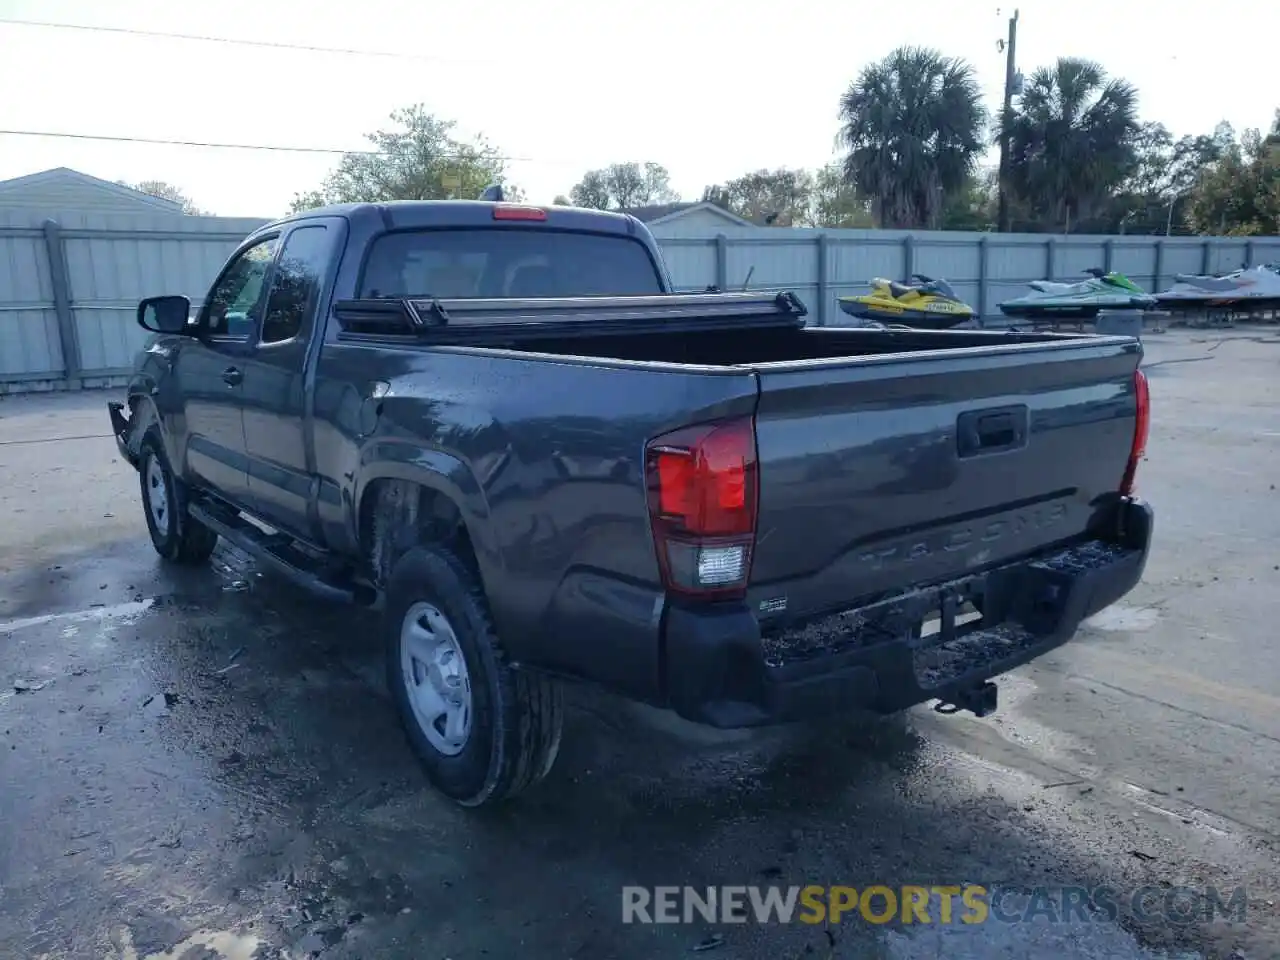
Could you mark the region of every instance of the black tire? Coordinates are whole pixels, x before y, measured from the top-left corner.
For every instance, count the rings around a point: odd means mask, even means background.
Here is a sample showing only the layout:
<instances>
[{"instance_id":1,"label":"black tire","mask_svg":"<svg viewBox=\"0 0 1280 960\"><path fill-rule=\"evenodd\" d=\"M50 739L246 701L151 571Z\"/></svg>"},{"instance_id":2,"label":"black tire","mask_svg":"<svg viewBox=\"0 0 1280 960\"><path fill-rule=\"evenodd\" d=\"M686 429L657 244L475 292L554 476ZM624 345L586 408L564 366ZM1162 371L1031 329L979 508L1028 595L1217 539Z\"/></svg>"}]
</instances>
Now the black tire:
<instances>
[{"instance_id":1,"label":"black tire","mask_svg":"<svg viewBox=\"0 0 1280 960\"><path fill-rule=\"evenodd\" d=\"M143 510L154 549L164 560L185 565L197 565L207 562L217 543L218 535L190 516L187 509L187 495L185 486L175 478L158 435L153 428L144 437L140 450L139 473ZM164 483L165 507L158 517L154 499L158 478Z\"/></svg>"},{"instance_id":2,"label":"black tire","mask_svg":"<svg viewBox=\"0 0 1280 960\"><path fill-rule=\"evenodd\" d=\"M531 672L511 669L493 627L485 595L476 575L455 555L442 547L415 547L397 561L387 582L384 632L388 684L407 735L434 788L465 807L478 807L512 798L548 775L558 754L563 722L562 691L553 679ZM458 753L444 753L430 742L411 702L415 681L402 662L402 634L411 609L429 603L445 617L464 659L470 683L470 730Z\"/></svg>"}]
</instances>

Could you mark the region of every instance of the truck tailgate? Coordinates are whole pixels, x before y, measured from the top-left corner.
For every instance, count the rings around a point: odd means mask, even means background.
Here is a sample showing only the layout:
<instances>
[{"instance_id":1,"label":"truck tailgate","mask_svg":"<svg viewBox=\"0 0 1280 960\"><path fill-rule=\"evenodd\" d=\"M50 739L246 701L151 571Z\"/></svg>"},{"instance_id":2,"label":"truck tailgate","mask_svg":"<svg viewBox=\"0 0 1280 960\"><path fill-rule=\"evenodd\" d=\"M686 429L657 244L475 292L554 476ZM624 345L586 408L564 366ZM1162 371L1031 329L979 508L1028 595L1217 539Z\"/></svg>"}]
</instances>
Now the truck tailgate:
<instances>
[{"instance_id":1,"label":"truck tailgate","mask_svg":"<svg viewBox=\"0 0 1280 960\"><path fill-rule=\"evenodd\" d=\"M1133 378L1142 349L1130 338L1088 339L758 365L757 445L760 481L758 527L749 598L764 620L797 618L837 610L873 596L950 579L1070 541L1103 522L1121 484L1134 434L1137 404Z\"/></svg>"}]
</instances>

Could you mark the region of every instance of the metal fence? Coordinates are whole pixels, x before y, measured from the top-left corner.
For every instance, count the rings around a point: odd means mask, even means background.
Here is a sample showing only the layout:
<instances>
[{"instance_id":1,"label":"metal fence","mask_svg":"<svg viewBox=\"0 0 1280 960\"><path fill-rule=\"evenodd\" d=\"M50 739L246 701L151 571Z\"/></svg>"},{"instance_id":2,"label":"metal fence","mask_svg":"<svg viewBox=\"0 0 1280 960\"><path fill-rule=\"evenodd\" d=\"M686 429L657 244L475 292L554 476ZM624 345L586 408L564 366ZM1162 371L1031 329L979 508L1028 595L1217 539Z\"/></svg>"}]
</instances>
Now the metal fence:
<instances>
[{"instance_id":1,"label":"metal fence","mask_svg":"<svg viewBox=\"0 0 1280 960\"><path fill-rule=\"evenodd\" d=\"M713 284L723 289L793 289L811 309L811 323L841 324L837 298L866 290L872 277L906 280L914 272L947 279L981 317L995 320L999 301L1022 294L1029 280L1079 278L1090 266L1122 271L1147 290L1163 290L1177 273L1213 273L1280 259L1280 238L1180 238L1016 235L897 231L731 228L712 236L674 229L663 230L658 238L678 289L696 291ZM138 299L159 293L182 293L198 303L230 251L263 220L158 215L145 217L68 214L49 217L0 211L0 393L106 385L127 372L146 335L133 322Z\"/></svg>"},{"instance_id":2,"label":"metal fence","mask_svg":"<svg viewBox=\"0 0 1280 960\"><path fill-rule=\"evenodd\" d=\"M1072 236L900 231L733 228L712 237L671 235L659 238L675 283L680 290L696 291L713 284L723 289L769 290L782 288L796 291L809 307L813 324L841 324L837 298L866 292L875 277L905 281L914 273L947 279L961 298L972 305L983 320L1001 322L997 303L1027 293L1026 285L1035 279L1078 280L1093 266L1122 272L1152 293L1167 288L1179 273L1203 274L1223 272L1263 262L1280 261L1280 237L1232 238L1174 238L1138 236Z\"/></svg>"},{"instance_id":3,"label":"metal fence","mask_svg":"<svg viewBox=\"0 0 1280 960\"><path fill-rule=\"evenodd\" d=\"M51 218L17 211L0 211L0 393L106 385L129 371L133 357L147 336L134 322L137 303L142 297L162 293L182 293L199 302L231 250L263 220L157 215L153 216L64 214Z\"/></svg>"}]
</instances>

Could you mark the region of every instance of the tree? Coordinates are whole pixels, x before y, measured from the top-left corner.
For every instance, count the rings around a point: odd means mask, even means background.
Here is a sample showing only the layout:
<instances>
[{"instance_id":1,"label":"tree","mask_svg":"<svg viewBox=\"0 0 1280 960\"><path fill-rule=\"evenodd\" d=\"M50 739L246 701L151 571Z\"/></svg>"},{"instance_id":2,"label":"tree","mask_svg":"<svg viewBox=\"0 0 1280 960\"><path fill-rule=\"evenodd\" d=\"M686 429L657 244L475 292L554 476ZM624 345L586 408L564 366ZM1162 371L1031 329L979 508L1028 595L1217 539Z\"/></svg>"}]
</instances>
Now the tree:
<instances>
[{"instance_id":1,"label":"tree","mask_svg":"<svg viewBox=\"0 0 1280 960\"><path fill-rule=\"evenodd\" d=\"M841 163L833 163L820 168L813 176L813 185L807 219L804 225L821 228L872 228L876 224L871 212L871 205L865 194L845 178Z\"/></svg>"},{"instance_id":2,"label":"tree","mask_svg":"<svg viewBox=\"0 0 1280 960\"><path fill-rule=\"evenodd\" d=\"M814 177L809 171L780 168L776 170L762 169L704 189L703 201L714 203L745 219L769 226L798 226L808 222L814 186Z\"/></svg>"},{"instance_id":3,"label":"tree","mask_svg":"<svg viewBox=\"0 0 1280 960\"><path fill-rule=\"evenodd\" d=\"M1133 139L1134 159L1129 174L1117 190L1107 216L1106 232L1149 234L1164 233L1167 218L1171 229L1174 205L1177 201L1177 190L1173 187L1175 143L1171 134L1163 124L1156 122L1142 123Z\"/></svg>"},{"instance_id":4,"label":"tree","mask_svg":"<svg viewBox=\"0 0 1280 960\"><path fill-rule=\"evenodd\" d=\"M570 189L570 199L573 206L604 210L617 206L607 178L606 170L593 170L586 173L580 181Z\"/></svg>"},{"instance_id":5,"label":"tree","mask_svg":"<svg viewBox=\"0 0 1280 960\"><path fill-rule=\"evenodd\" d=\"M964 187L946 198L940 218L940 226L943 230L983 232L995 229L998 210L998 170L994 167L971 174Z\"/></svg>"},{"instance_id":6,"label":"tree","mask_svg":"<svg viewBox=\"0 0 1280 960\"><path fill-rule=\"evenodd\" d=\"M561 194L555 196L552 202L552 205L559 206L572 206L572 201L566 196Z\"/></svg>"},{"instance_id":7,"label":"tree","mask_svg":"<svg viewBox=\"0 0 1280 960\"><path fill-rule=\"evenodd\" d=\"M1185 135L1176 141L1161 123L1143 123L1134 141L1135 159L1134 166L1115 197L1106 227L1107 232L1147 234L1161 234L1184 230L1191 194L1203 170L1218 162L1235 141L1235 134L1229 123L1221 122L1210 135Z\"/></svg>"},{"instance_id":8,"label":"tree","mask_svg":"<svg viewBox=\"0 0 1280 960\"><path fill-rule=\"evenodd\" d=\"M1053 67L1041 67L1033 73L1009 119L1009 188L1024 203L1039 227L1069 231L1073 225L1104 211L1113 196L1134 170L1137 162L1136 145L1141 133L1136 114L1137 90L1124 80L1109 78L1101 66L1088 60L1061 57Z\"/></svg>"},{"instance_id":9,"label":"tree","mask_svg":"<svg viewBox=\"0 0 1280 960\"><path fill-rule=\"evenodd\" d=\"M117 184L160 199L168 200L181 204L183 213L188 215L199 216L209 215L198 208L190 198L179 188L164 181L154 180L147 180L136 183L131 183L124 181L116 181Z\"/></svg>"},{"instance_id":10,"label":"tree","mask_svg":"<svg viewBox=\"0 0 1280 960\"><path fill-rule=\"evenodd\" d=\"M406 200L476 199L487 185L505 181L505 163L499 152L480 136L468 142L454 136L455 123L437 118L421 104L394 111L390 116L395 128L365 135L374 150L346 153L318 189L296 195L292 205L293 212L334 203ZM503 184L507 199L521 199L519 188Z\"/></svg>"},{"instance_id":11,"label":"tree","mask_svg":"<svg viewBox=\"0 0 1280 960\"><path fill-rule=\"evenodd\" d=\"M981 102L980 87L971 65L928 48L901 47L881 61L866 66L841 98L839 113L842 124L839 141L849 150L844 166L846 180L871 199L881 227L936 227L945 198L963 188L983 148L986 114Z\"/></svg>"},{"instance_id":12,"label":"tree","mask_svg":"<svg viewBox=\"0 0 1280 960\"><path fill-rule=\"evenodd\" d=\"M1211 135L1183 136L1174 144L1168 170L1167 182L1169 191L1179 196L1189 193L1195 186L1201 174L1206 168L1219 161L1236 141L1235 132L1230 123L1222 120Z\"/></svg>"},{"instance_id":13,"label":"tree","mask_svg":"<svg viewBox=\"0 0 1280 960\"><path fill-rule=\"evenodd\" d=\"M569 196L575 206L599 209L632 209L643 206L679 201L679 195L670 187L670 175L666 168L657 163L616 163L600 169L588 171L571 190Z\"/></svg>"},{"instance_id":14,"label":"tree","mask_svg":"<svg viewBox=\"0 0 1280 960\"><path fill-rule=\"evenodd\" d=\"M1191 194L1188 209L1188 223L1196 232L1232 235L1272 235L1280 233L1280 110L1276 111L1275 121L1267 136L1255 129L1246 130L1239 143L1233 143L1224 150L1220 158L1202 171Z\"/></svg>"}]
</instances>

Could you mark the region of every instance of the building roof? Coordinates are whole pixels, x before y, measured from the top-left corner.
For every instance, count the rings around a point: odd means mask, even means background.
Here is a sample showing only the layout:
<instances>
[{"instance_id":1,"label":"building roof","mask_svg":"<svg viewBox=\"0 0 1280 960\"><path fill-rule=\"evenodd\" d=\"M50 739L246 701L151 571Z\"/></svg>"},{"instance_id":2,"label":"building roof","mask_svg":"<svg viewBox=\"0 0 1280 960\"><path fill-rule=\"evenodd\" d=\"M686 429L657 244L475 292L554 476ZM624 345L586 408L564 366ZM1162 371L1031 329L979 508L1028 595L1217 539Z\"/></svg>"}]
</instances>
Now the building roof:
<instances>
[{"instance_id":1,"label":"building roof","mask_svg":"<svg viewBox=\"0 0 1280 960\"><path fill-rule=\"evenodd\" d=\"M182 203L157 197L65 167L59 167L0 182L0 195L14 193L27 188L47 185L51 183L76 183L118 196L151 208L158 212L183 213Z\"/></svg>"},{"instance_id":2,"label":"building roof","mask_svg":"<svg viewBox=\"0 0 1280 960\"><path fill-rule=\"evenodd\" d=\"M736 215L715 204L704 201L696 202L679 202L644 206L627 209L623 211L650 226L671 220L695 210L705 209L725 219L728 224L740 226L752 226L751 222Z\"/></svg>"}]
</instances>

